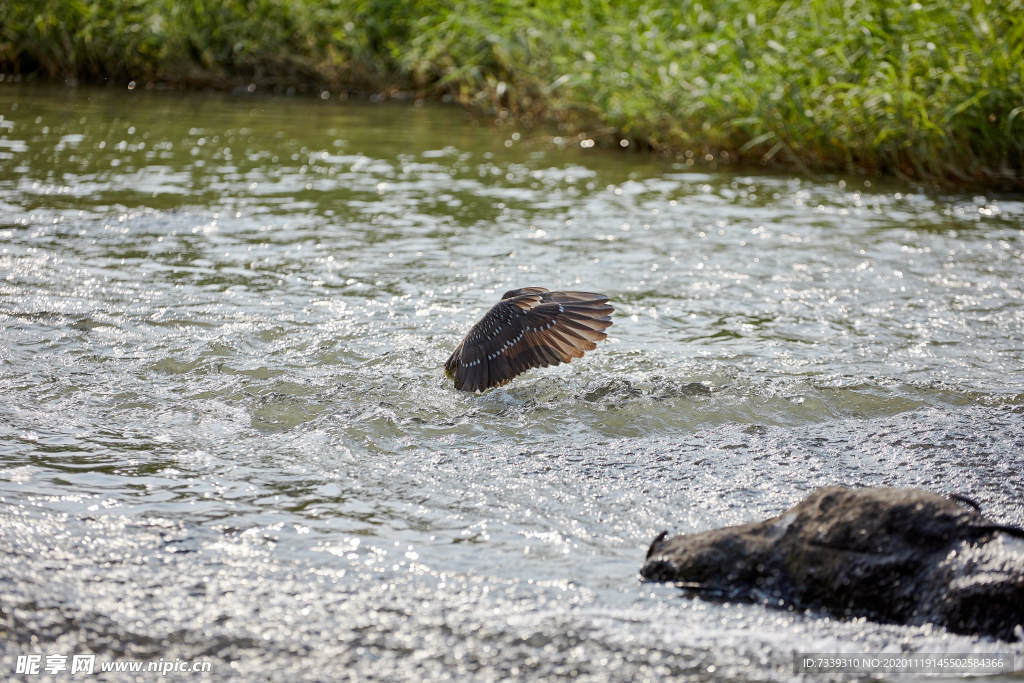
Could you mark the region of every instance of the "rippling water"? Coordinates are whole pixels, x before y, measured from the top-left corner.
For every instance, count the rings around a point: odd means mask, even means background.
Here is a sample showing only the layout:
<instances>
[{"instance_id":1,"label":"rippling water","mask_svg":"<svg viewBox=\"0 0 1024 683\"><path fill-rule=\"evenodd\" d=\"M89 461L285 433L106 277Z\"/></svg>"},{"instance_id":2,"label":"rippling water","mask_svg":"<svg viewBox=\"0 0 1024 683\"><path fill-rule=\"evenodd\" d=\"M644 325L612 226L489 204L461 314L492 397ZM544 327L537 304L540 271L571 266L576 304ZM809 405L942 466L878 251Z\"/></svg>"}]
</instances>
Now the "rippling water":
<instances>
[{"instance_id":1,"label":"rippling water","mask_svg":"<svg viewBox=\"0 0 1024 683\"><path fill-rule=\"evenodd\" d=\"M928 194L853 178L810 181L767 175L705 173L639 155L584 150L546 135L489 127L455 109L256 98L6 87L0 94L0 655L11 672L18 654L95 653L98 660L207 660L215 680L231 674L274 679L580 677L619 680L666 678L761 680L791 676L795 651L1015 652L1024 662L1024 647L945 633L695 599L637 579L647 545L659 530L693 531L773 516L822 484L916 486L971 495L999 522L1024 524L1024 203L1018 198ZM607 292L617 309L609 340L579 362L530 373L482 396L456 392L443 376L442 362L475 320L507 289L531 285Z\"/></svg>"}]
</instances>

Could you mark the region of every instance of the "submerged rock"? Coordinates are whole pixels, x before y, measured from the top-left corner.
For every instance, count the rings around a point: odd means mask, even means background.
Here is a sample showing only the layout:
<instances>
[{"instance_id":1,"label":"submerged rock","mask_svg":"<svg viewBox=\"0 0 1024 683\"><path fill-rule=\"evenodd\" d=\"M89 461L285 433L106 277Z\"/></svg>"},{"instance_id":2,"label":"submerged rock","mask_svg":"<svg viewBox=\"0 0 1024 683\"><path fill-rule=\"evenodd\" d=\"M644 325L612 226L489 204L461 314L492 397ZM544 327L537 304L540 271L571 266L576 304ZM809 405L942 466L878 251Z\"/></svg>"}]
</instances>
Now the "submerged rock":
<instances>
[{"instance_id":1,"label":"submerged rock","mask_svg":"<svg viewBox=\"0 0 1024 683\"><path fill-rule=\"evenodd\" d=\"M681 582L682 587L713 599L768 601L801 609L821 609L837 615L908 624L935 623L959 633L988 635L1008 640L1019 638L1024 618L1024 529L988 522L968 499L953 500L921 489L820 488L790 510L765 521L668 538L664 533L654 540L640 574L647 580Z\"/></svg>"}]
</instances>

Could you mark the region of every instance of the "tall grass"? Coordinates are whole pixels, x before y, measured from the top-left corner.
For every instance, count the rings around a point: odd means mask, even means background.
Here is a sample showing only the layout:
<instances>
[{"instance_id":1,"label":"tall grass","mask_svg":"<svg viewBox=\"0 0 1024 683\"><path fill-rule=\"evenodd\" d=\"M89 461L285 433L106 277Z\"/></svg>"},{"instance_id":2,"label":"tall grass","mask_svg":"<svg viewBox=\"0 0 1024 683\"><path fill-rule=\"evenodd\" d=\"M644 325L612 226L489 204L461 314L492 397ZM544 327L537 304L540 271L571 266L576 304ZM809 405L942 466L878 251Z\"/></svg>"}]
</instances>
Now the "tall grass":
<instances>
[{"instance_id":1,"label":"tall grass","mask_svg":"<svg viewBox=\"0 0 1024 683\"><path fill-rule=\"evenodd\" d=\"M106 0L90 1L0 0L0 70L50 77L223 86L246 81L276 87L414 91L425 96L446 94L483 109L511 112L525 119L555 119L604 143L646 147L703 158L774 163L813 169L897 174L917 179L1024 189L1024 0L679 0L670 4L653 0L495 0L411 0L327 0Z\"/></svg>"}]
</instances>

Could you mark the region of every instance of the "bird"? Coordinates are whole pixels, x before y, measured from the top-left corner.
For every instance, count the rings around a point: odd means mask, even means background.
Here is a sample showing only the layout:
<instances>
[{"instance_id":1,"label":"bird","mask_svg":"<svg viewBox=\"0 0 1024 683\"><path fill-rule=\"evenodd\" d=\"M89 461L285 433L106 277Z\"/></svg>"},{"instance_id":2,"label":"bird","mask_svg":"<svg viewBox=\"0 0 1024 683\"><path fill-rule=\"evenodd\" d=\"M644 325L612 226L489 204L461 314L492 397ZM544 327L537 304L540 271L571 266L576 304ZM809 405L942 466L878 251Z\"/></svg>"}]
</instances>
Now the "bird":
<instances>
[{"instance_id":1,"label":"bird","mask_svg":"<svg viewBox=\"0 0 1024 683\"><path fill-rule=\"evenodd\" d=\"M470 330L445 363L445 375L454 381L454 388L469 392L481 392L507 383L520 374L532 368L552 366L582 357L585 351L596 349L596 342L606 339L605 330L612 325L610 316L614 309L606 295L588 292L568 291L551 291L543 287L525 287L508 291Z\"/></svg>"}]
</instances>

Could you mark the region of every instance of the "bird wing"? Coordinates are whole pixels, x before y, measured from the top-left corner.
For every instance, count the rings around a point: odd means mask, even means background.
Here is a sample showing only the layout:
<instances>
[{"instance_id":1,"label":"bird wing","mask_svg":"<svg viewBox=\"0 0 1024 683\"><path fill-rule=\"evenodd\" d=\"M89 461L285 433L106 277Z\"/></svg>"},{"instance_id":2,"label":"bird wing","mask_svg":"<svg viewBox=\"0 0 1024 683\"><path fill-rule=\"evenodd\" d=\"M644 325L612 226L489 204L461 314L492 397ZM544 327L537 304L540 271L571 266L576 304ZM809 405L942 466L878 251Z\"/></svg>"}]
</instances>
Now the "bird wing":
<instances>
[{"instance_id":1,"label":"bird wing","mask_svg":"<svg viewBox=\"0 0 1024 683\"><path fill-rule=\"evenodd\" d=\"M480 391L507 383L514 377L532 368L566 363L597 347L595 343L606 338L604 330L612 324L610 317L613 309L605 295L586 292L550 292L541 288L524 288L523 294L499 301L472 329L448 360L445 367L446 373L454 379L456 388L468 391Z\"/></svg>"}]
</instances>

